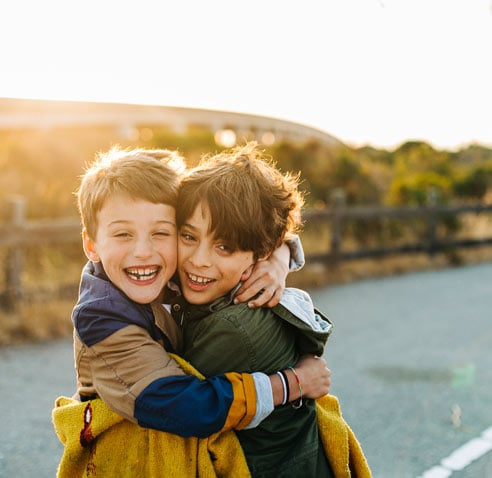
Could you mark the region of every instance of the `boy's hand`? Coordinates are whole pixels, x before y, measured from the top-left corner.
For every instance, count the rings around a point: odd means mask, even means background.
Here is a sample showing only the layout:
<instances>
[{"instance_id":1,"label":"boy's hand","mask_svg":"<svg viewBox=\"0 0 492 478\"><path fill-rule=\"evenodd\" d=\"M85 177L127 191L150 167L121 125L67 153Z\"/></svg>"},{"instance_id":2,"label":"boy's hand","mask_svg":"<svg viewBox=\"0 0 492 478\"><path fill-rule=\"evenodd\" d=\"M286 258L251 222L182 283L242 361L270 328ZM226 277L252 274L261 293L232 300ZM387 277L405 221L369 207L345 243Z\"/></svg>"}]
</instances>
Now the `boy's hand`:
<instances>
[{"instance_id":1,"label":"boy's hand","mask_svg":"<svg viewBox=\"0 0 492 478\"><path fill-rule=\"evenodd\" d=\"M238 290L235 297L235 303L245 302L254 297L254 300L250 300L247 305L251 308L255 308L263 306L269 307L273 307L278 304L285 288L286 279L289 272L290 250L286 244L282 244L268 259L260 260L256 263L250 276L241 286ZM258 297L255 297L259 293Z\"/></svg>"},{"instance_id":2,"label":"boy's hand","mask_svg":"<svg viewBox=\"0 0 492 478\"><path fill-rule=\"evenodd\" d=\"M294 367L299 378L300 383L302 387L303 396L310 398L315 399L328 394L331 382L331 371L327 368L325 359L311 355L305 355L307 356L302 356ZM295 387L290 390L296 390Z\"/></svg>"}]
</instances>

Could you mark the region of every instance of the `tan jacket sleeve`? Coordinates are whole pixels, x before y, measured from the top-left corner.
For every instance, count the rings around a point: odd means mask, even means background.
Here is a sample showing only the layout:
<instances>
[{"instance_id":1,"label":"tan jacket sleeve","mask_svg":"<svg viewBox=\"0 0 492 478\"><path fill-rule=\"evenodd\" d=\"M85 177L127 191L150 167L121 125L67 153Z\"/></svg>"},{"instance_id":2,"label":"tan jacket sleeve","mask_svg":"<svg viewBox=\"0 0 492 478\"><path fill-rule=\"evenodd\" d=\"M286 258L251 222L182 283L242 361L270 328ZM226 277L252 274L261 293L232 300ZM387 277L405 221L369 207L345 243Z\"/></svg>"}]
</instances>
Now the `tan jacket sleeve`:
<instances>
[{"instance_id":1,"label":"tan jacket sleeve","mask_svg":"<svg viewBox=\"0 0 492 478\"><path fill-rule=\"evenodd\" d=\"M94 346L88 347L80 344L80 349L78 355L76 349L76 358L82 390L84 386L84 370L87 375L87 382L92 383L92 387L97 395L101 398L115 411L126 418L134 422L134 401L138 396L150 383L159 378L185 374L183 371L158 342L154 341L141 327L130 325L117 331Z\"/></svg>"}]
</instances>

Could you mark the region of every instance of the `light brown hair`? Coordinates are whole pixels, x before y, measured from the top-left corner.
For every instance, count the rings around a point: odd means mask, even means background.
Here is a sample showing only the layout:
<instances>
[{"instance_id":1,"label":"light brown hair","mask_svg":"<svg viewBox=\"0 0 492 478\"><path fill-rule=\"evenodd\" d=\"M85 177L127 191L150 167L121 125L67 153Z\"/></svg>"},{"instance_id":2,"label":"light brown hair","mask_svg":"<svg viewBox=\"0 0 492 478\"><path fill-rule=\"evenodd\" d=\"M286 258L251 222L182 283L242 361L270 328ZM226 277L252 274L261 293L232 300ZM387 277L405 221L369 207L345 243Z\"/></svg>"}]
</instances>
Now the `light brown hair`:
<instances>
[{"instance_id":1,"label":"light brown hair","mask_svg":"<svg viewBox=\"0 0 492 478\"><path fill-rule=\"evenodd\" d=\"M125 194L134 199L144 200L157 204L165 204L176 207L179 181L184 170L184 159L174 151L155 149L121 149L116 146L106 152L97 154L93 163L89 165L81 179L81 184L76 192L79 211L83 225L90 237L95 238L97 231L97 214L101 209L108 198L118 194Z\"/></svg>"},{"instance_id":2,"label":"light brown hair","mask_svg":"<svg viewBox=\"0 0 492 478\"><path fill-rule=\"evenodd\" d=\"M182 180L179 190L177 213L177 224L179 228L192 216L197 206L202 203L210 212L211 220L211 230L215 237L225 241L234 249L253 252L256 259L268 256L279 246L287 234L299 232L301 224L300 214L304 199L298 189L299 179L298 175L282 174L273 161L260 150L254 141L243 146L231 149L213 156L204 157L198 166L187 173Z\"/></svg>"}]
</instances>

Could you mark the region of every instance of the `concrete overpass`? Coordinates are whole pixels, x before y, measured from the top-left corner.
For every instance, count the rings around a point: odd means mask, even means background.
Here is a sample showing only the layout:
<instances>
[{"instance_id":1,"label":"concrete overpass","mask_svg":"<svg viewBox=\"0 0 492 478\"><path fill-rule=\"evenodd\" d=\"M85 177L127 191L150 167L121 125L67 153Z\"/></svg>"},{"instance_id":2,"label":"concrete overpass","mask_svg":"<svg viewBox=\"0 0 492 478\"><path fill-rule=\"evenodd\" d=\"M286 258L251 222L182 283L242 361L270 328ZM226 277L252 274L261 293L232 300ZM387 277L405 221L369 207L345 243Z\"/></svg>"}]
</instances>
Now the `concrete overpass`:
<instances>
[{"instance_id":1,"label":"concrete overpass","mask_svg":"<svg viewBox=\"0 0 492 478\"><path fill-rule=\"evenodd\" d=\"M213 131L232 130L238 139L255 139L266 144L270 140L288 139L295 142L315 140L323 144L336 146L343 144L337 138L321 130L293 122L276 118L234 112L182 107L89 102L0 98L0 129L5 129L26 127L30 128L68 126L113 125L124 130L129 130L139 125L166 125L178 132L185 131L191 125L200 125L208 127Z\"/></svg>"}]
</instances>

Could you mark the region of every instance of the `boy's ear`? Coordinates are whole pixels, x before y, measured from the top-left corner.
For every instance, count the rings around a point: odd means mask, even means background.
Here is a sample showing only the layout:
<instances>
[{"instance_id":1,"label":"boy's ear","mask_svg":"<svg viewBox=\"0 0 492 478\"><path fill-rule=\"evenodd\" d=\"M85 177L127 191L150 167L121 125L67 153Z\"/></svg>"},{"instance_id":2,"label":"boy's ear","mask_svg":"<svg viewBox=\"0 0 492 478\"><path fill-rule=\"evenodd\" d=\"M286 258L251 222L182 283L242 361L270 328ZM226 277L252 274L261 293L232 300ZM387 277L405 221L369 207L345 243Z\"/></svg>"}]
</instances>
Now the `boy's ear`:
<instances>
[{"instance_id":1,"label":"boy's ear","mask_svg":"<svg viewBox=\"0 0 492 478\"><path fill-rule=\"evenodd\" d=\"M254 267L255 263L253 263L244 271L243 272L240 279L241 282L244 282L250 277Z\"/></svg>"},{"instance_id":2,"label":"boy's ear","mask_svg":"<svg viewBox=\"0 0 492 478\"><path fill-rule=\"evenodd\" d=\"M94 241L90 238L88 234L86 229L83 229L82 233L83 243L83 248L86 255L89 260L93 262L99 262L100 260L99 256L97 253Z\"/></svg>"}]
</instances>

